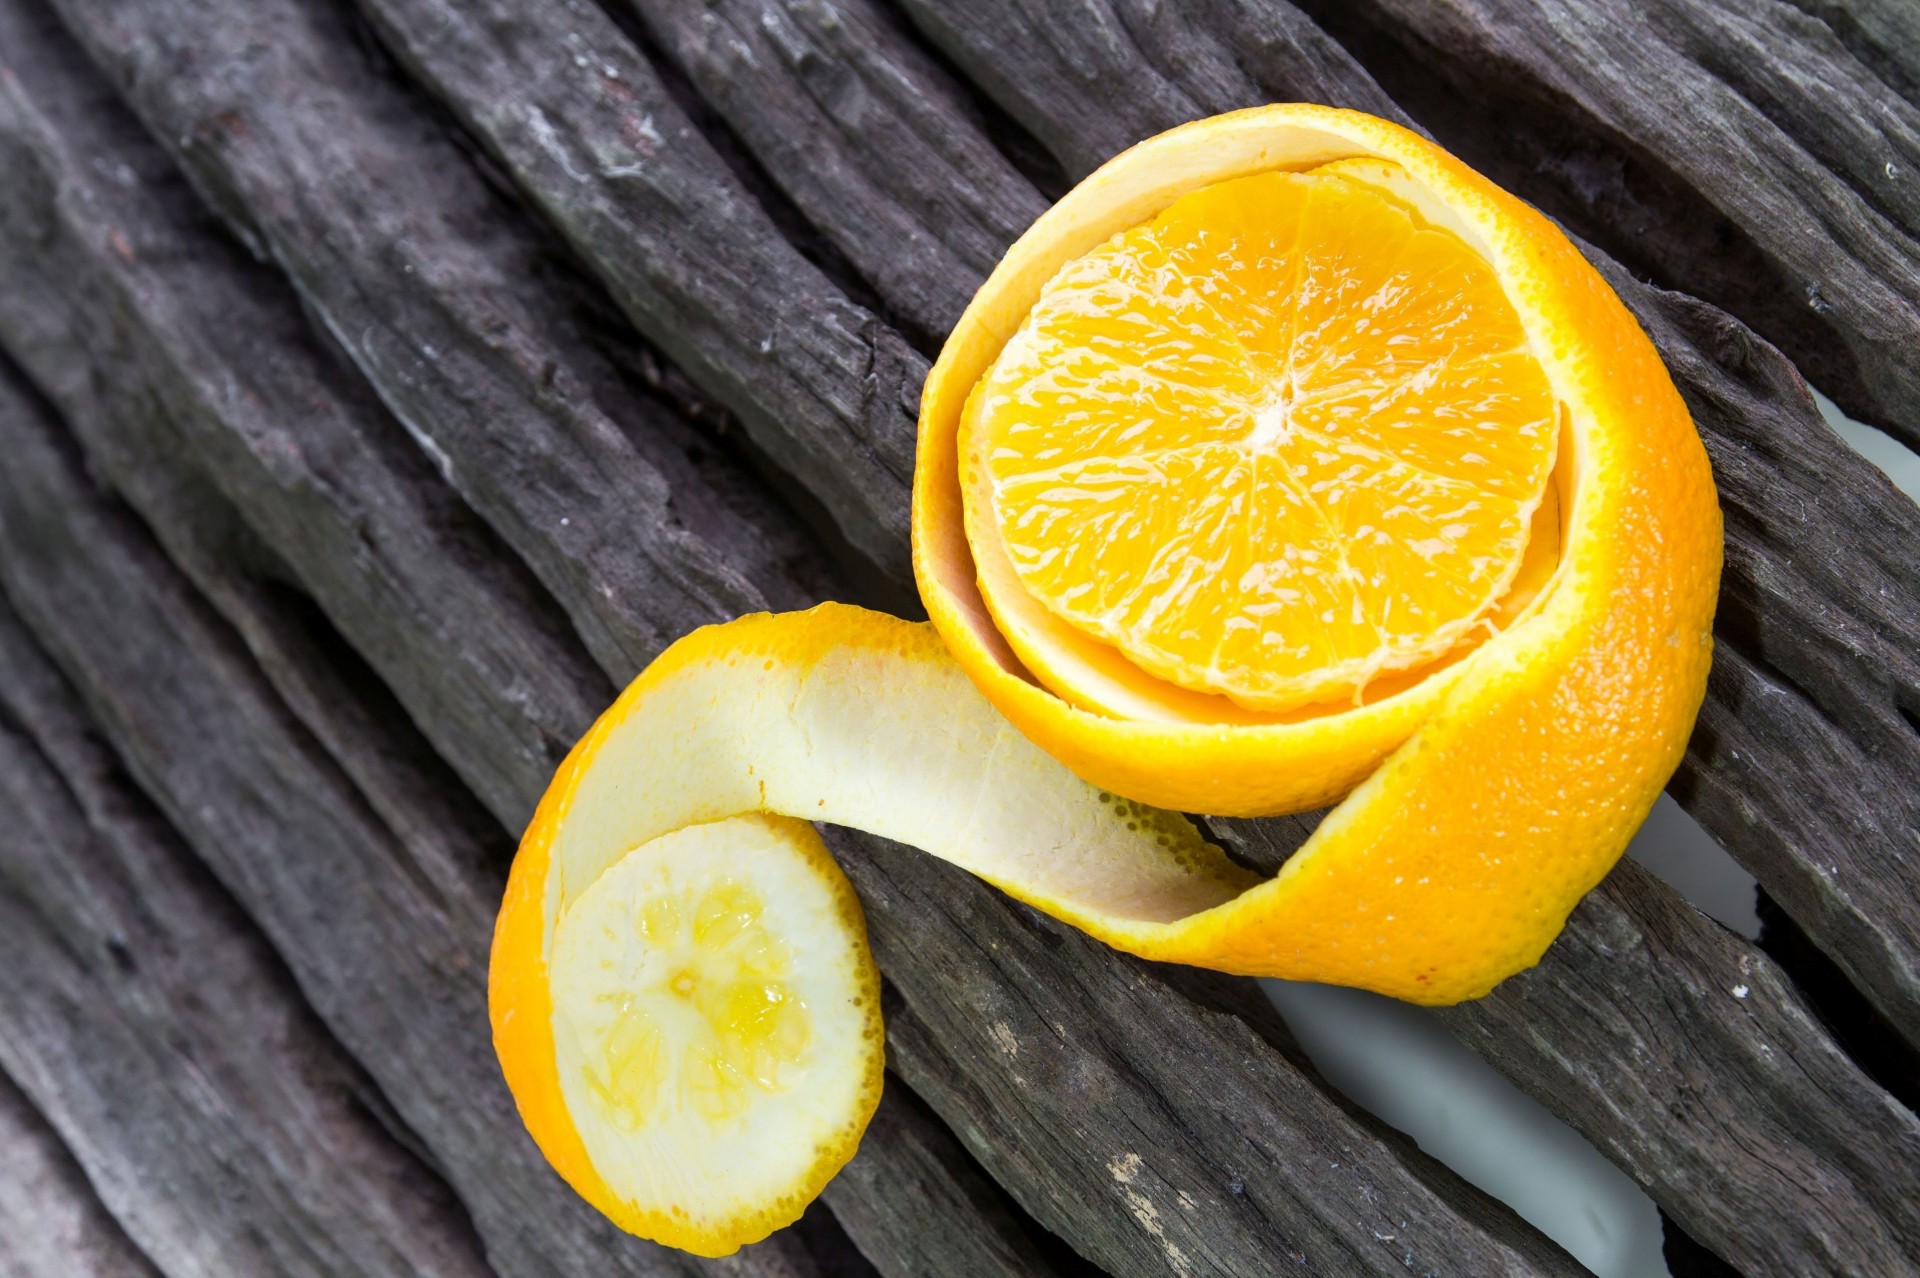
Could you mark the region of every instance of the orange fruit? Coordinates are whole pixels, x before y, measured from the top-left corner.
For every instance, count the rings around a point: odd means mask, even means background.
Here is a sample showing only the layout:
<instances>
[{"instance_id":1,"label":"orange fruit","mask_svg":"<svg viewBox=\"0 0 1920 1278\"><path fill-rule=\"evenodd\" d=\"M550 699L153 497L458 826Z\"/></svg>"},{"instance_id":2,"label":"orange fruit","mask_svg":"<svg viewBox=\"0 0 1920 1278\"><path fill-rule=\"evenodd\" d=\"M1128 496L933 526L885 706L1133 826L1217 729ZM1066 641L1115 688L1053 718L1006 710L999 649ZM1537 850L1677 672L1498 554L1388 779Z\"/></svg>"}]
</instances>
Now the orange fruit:
<instances>
[{"instance_id":1,"label":"orange fruit","mask_svg":"<svg viewBox=\"0 0 1920 1278\"><path fill-rule=\"evenodd\" d=\"M1285 711L1313 702L1356 699L1378 675L1422 666L1450 651L1507 591L1518 571L1555 454L1555 404L1544 374L1494 273L1461 239L1333 164L1303 173L1263 172L1203 187L1061 268L970 396L960 427L961 482L969 544L994 543L1014 572L981 577L982 596L1004 630L1011 586L1156 677L1257 710ZM1039 658L1035 674L1051 684L1059 672Z\"/></svg>"},{"instance_id":2,"label":"orange fruit","mask_svg":"<svg viewBox=\"0 0 1920 1278\"><path fill-rule=\"evenodd\" d=\"M922 848L1121 950L1221 971L1348 984L1431 1005L1475 997L1538 960L1578 901L1612 866L1680 758L1705 689L1721 551L1719 512L1703 447L1656 353L1614 295L1552 224L1420 137L1354 112L1281 105L1200 122L1134 147L1081 184L1016 243L955 328L923 391L913 515L915 572L931 620L920 625L841 605L708 627L676 643L634 681L564 763L522 844L496 931L489 990L496 1048L526 1125L561 1175L626 1229L707 1255L721 1255L792 1219L854 1150L881 1085L877 985L853 894L805 822L842 823ZM1253 815L1338 803L1276 876L1263 882L1206 842L1180 811Z\"/></svg>"},{"instance_id":3,"label":"orange fruit","mask_svg":"<svg viewBox=\"0 0 1920 1278\"><path fill-rule=\"evenodd\" d=\"M915 572L930 620L987 697L1033 739L1094 784L1156 806L1240 817L1317 808L1349 795L1492 668L1520 661L1541 695L1574 696L1568 666L1580 651L1638 665L1635 680L1580 692L1588 709L1555 728L1573 756L1586 757L1598 736L1633 760L1632 803L1649 802L1674 765L1703 691L1720 557L1719 515L1703 447L1655 351L1616 297L1551 223L1423 138L1358 112L1282 104L1203 120L1140 144L1083 181L1014 245L953 330L923 390L913 514ZM1323 639L1310 601L1247 617L1270 573L1193 573L1170 597L1222 623L1221 634L1183 636L1179 608L1156 607L1187 552L1251 566L1261 557L1233 540L1105 538L1077 500L995 493L988 451L1010 443L1009 474L1056 445L1097 466L1118 432L1150 419L1189 453L1211 447L1192 422L1241 422L1237 447L1278 439L1217 408L1275 393L1250 384L1277 365L1213 354L1181 373L1204 411L1181 415L1163 398L1128 399L1125 388L1157 348L1105 341L1104 389L1072 404L1039 400L1026 349L1113 316L1049 314L1048 294L1104 288L1122 318L1123 257L1140 262L1146 239L1207 240L1194 214L1219 220L1217 241L1256 246L1242 276L1335 260L1354 291L1398 273L1403 254L1427 248L1472 300L1430 298L1403 315L1320 314L1321 297L1216 285L1236 272L1234 254L1189 253L1166 293L1257 297L1227 328L1251 357L1293 344L1293 313L1313 321L1316 376L1382 385L1407 370L1396 350L1432 353L1457 340L1501 374L1478 388L1435 378L1416 412L1333 413L1357 400L1337 387L1313 403L1311 429L1339 446L1478 484L1490 495L1459 537L1487 551L1466 575L1334 570L1324 592L1352 586L1364 622ZM1077 583L1051 566L1066 559L1116 568L1141 591L1118 610L1065 598ZM1238 633L1299 652L1277 675L1222 659L1225 623L1239 621ZM1444 303L1473 316L1485 334L1433 338L1417 318ZM1323 192L1291 203L1300 218L1276 227L1247 211L1283 189ZM1361 491L1309 503L1322 510L1383 499L1378 464L1354 473ZM1350 565L1381 520L1327 520ZM1317 198L1346 211L1322 225L1322 246L1300 244ZM1413 542L1438 531L1412 502L1392 522ZM1311 547L1314 523L1285 515L1307 503L1266 498L1300 533L1294 556ZM1122 486L1114 500L1152 506L1153 485ZM1540 434L1539 386L1551 396L1550 448ZM1536 477L1546 480L1522 535L1514 535ZM1380 644L1375 619L1413 621ZM1168 500L1176 535L1182 507Z\"/></svg>"},{"instance_id":4,"label":"orange fruit","mask_svg":"<svg viewBox=\"0 0 1920 1278\"><path fill-rule=\"evenodd\" d=\"M528 1129L556 1169L588 1200L628 1231L706 1256L725 1255L794 1221L852 1154L878 1100L883 1066L878 983L854 892L808 824L752 816L686 825L618 849L594 841L618 815L624 792L616 771L594 767L605 732L595 731L578 747L528 830L496 929L491 998L497 1052Z\"/></svg>"}]
</instances>

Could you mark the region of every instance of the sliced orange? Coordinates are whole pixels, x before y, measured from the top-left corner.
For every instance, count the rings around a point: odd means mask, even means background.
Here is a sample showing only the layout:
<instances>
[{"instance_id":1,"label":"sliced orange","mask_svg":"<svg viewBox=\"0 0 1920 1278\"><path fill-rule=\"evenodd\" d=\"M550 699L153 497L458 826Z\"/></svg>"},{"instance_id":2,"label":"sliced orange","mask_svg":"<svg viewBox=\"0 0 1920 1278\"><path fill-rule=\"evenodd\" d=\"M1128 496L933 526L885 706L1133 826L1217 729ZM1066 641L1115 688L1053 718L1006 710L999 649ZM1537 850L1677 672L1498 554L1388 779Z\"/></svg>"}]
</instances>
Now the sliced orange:
<instances>
[{"instance_id":1,"label":"sliced orange","mask_svg":"<svg viewBox=\"0 0 1920 1278\"><path fill-rule=\"evenodd\" d=\"M555 1167L582 1195L625 1229L705 1256L725 1255L793 1221L852 1154L878 1100L883 1066L878 983L853 890L809 825L757 816L685 824L630 845L595 842L619 817L627 792L616 771L595 768L602 729L578 747L529 830L496 931L491 997L497 1050L528 1127Z\"/></svg>"},{"instance_id":2,"label":"sliced orange","mask_svg":"<svg viewBox=\"0 0 1920 1278\"><path fill-rule=\"evenodd\" d=\"M1280 712L1331 699L1357 700L1377 676L1427 664L1451 650L1506 592L1518 570L1555 453L1555 400L1495 272L1455 234L1333 164L1305 173L1265 172L1204 187L1061 268L968 399L959 442L968 539L978 555L1004 556L1013 576L982 573L982 595L1003 628L1020 607L1008 585L1154 675L1195 692L1222 694L1247 710ZM1044 681L1061 673L1043 658L1035 671Z\"/></svg>"},{"instance_id":3,"label":"sliced orange","mask_svg":"<svg viewBox=\"0 0 1920 1278\"><path fill-rule=\"evenodd\" d=\"M1077 186L1011 249L951 334L923 390L914 500L915 571L929 616L963 666L1003 714L1079 774L1108 789L1163 808L1247 816L1326 806L1350 792L1492 670L1520 661L1542 694L1571 677L1576 652L1637 652L1634 680L1579 692L1588 711L1560 725L1575 758L1592 753L1588 723L1634 724L1612 743L1663 780L1703 692L1720 555L1719 516L1703 448L1656 352L1605 284L1550 222L1421 137L1372 116L1312 106L1282 104L1200 121L1133 147ZM1321 683L1323 699L1263 710L1258 672L1234 692L1203 640L1184 650L1177 629L1159 661L1146 645L1164 636L1143 607L1126 630L1084 628L1065 612L1068 578L1049 584L1037 557L1022 579L984 474L967 410L1011 346L1045 326L1029 320L1058 276L1155 223L1167 228L1212 200L1229 206L1240 179L1259 178L1249 189L1335 180L1379 197L1364 215L1372 226L1407 218L1404 243L1458 243L1486 269L1453 263L1475 281L1493 280L1523 337L1515 344L1491 301L1475 312L1501 331L1476 345L1502 375L1462 401L1387 399L1385 415L1350 412L1360 397L1335 393L1320 401L1316 429L1436 473L1473 453L1494 463L1481 481L1524 499L1533 476L1551 472L1526 536L1513 537L1520 509L1475 526L1500 548L1480 577L1484 588L1444 610L1431 607L1376 670L1366 669L1367 626L1348 632L1355 651L1325 649L1325 669L1304 658L1285 677ZM1396 362L1352 342L1359 318L1342 310L1315 349L1350 370L1370 359L1395 376ZM1043 555L1052 536L1089 564L1110 553L1144 583L1151 559L1055 531L1017 537ZM1247 383L1218 342L1193 346L1210 394ZM1424 595L1418 573L1382 579L1385 597ZM1551 394L1550 449L1538 429L1538 393L1530 364ZM1181 430L1177 405L1146 397L1156 422ZM1229 208L1240 243L1267 231ZM1265 315L1288 309L1292 293L1258 302ZM1489 432L1500 456L1466 441ZM1186 271L1202 283L1232 266ZM1068 425L1069 442L1100 437ZM1355 279L1390 268L1357 264ZM1231 613L1234 590L1213 596ZM1549 544L1557 501L1559 545Z\"/></svg>"}]
</instances>

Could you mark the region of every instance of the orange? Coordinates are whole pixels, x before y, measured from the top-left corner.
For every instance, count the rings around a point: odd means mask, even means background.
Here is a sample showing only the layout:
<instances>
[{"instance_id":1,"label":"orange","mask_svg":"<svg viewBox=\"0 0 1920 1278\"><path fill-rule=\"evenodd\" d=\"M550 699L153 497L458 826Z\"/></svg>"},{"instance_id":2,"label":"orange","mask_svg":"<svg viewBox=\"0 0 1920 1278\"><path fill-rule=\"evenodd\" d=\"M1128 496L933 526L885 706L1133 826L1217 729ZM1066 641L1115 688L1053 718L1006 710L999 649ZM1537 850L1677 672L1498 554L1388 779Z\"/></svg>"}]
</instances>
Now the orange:
<instances>
[{"instance_id":1,"label":"orange","mask_svg":"<svg viewBox=\"0 0 1920 1278\"><path fill-rule=\"evenodd\" d=\"M1086 179L1020 238L954 328L923 390L913 512L915 574L931 621L981 690L1030 737L1094 784L1159 807L1246 817L1325 806L1345 797L1463 698L1463 686L1517 661L1537 694L1569 697L1580 707L1553 730L1572 758L1623 758L1623 804L1648 804L1675 763L1704 688L1720 559L1720 520L1704 449L1658 356L1618 299L1551 223L1426 140L1373 116L1312 106L1282 104L1199 121L1138 145ZM1231 193L1237 179L1298 174L1369 188L1380 200L1367 216L1385 221L1397 205L1418 229L1448 234L1483 264L1524 335L1525 351L1552 395L1555 443L1549 483L1505 595L1473 617L1452 647L1424 664L1354 671L1353 692L1270 711L1169 679L1179 663L1152 670L1134 653L1049 606L1050 588L1021 581L986 495L962 487L983 471L960 454L968 405L1019 336L1061 270L1178 211ZM1607 652L1635 676L1604 687L1573 687L1575 654ZM1426 439L1376 451L1453 447L1446 418L1408 421ZM1496 438L1523 476L1540 464L1533 439ZM1423 590L1405 576L1381 582L1389 596ZM1316 679L1338 669L1306 662L1293 670ZM1511 426L1536 421L1531 411L1496 415ZM1505 720L1484 725L1490 739L1512 733ZM1611 858L1597 857L1584 876L1596 880ZM1377 427L1348 418L1348 436Z\"/></svg>"},{"instance_id":2,"label":"orange","mask_svg":"<svg viewBox=\"0 0 1920 1278\"><path fill-rule=\"evenodd\" d=\"M496 931L489 990L496 1048L527 1127L563 1177L625 1228L706 1255L721 1255L793 1219L853 1152L881 1086L877 987L856 900L806 821L841 823L919 847L1121 950L1224 971L1353 985L1432 1005L1476 997L1539 959L1578 900L1611 868L1680 758L1705 689L1721 551L1719 512L1703 447L1654 350L1618 300L1552 224L1421 137L1354 112L1282 105L1199 122L1137 146L1083 182L1017 243L962 317L924 387L913 508L915 573L931 620L920 625L841 605L708 627L676 643L634 681L564 763L522 844ZM1276 877L1262 881L1210 845L1181 811L1252 815L1337 803ZM1194 507L1234 501L1262 522L1261 545ZM1256 272L1333 281L1324 289L1233 285ZM1402 301L1362 325L1363 301L1397 281ZM1096 474L1124 518L1105 519L1085 477Z\"/></svg>"},{"instance_id":3,"label":"orange","mask_svg":"<svg viewBox=\"0 0 1920 1278\"><path fill-rule=\"evenodd\" d=\"M968 399L959 440L967 535L977 554L988 541L1014 572L981 577L982 596L1005 632L1013 588L1154 676L1255 710L1284 711L1316 701L1357 699L1377 675L1422 666L1449 651L1510 587L1555 454L1555 406L1546 379L1492 270L1457 237L1334 165L1299 174L1267 171L1186 193L1161 214L1063 266ZM1088 698L1040 657L1034 673L1071 699Z\"/></svg>"},{"instance_id":4,"label":"orange","mask_svg":"<svg viewBox=\"0 0 1920 1278\"><path fill-rule=\"evenodd\" d=\"M848 1159L878 1100L883 1064L878 1011L879 985L854 892L809 825L760 817L685 824L618 850L593 842L622 796L618 775L591 767L609 722L575 749L529 828L496 929L490 996L497 1052L526 1124L547 1157L574 1188L624 1229L703 1255L725 1255L793 1221Z\"/></svg>"}]
</instances>

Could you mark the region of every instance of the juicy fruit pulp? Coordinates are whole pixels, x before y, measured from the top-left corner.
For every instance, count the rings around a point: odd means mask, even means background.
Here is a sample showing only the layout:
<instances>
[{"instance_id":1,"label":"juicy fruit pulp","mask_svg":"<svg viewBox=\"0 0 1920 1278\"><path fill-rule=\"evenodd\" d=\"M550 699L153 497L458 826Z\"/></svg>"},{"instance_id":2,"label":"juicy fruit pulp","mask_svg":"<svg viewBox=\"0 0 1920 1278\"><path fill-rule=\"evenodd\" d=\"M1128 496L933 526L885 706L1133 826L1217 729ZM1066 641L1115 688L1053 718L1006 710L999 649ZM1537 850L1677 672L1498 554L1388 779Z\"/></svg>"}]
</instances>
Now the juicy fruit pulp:
<instances>
[{"instance_id":1,"label":"juicy fruit pulp","mask_svg":"<svg viewBox=\"0 0 1920 1278\"><path fill-rule=\"evenodd\" d=\"M1488 263L1458 237L1336 164L1308 173L1264 173L1207 186L1060 269L967 403L960 442L968 535L982 561L981 593L1017 649L1036 625L1022 593L1086 638L1107 645L1152 677L1270 714L1335 699L1359 700L1373 679L1440 659L1490 614L1515 579L1555 458L1557 405L1516 314ZM1022 651L1043 682L1062 679L1059 664Z\"/></svg>"},{"instance_id":2,"label":"juicy fruit pulp","mask_svg":"<svg viewBox=\"0 0 1920 1278\"><path fill-rule=\"evenodd\" d=\"M848 885L808 827L748 817L680 829L627 851L562 906L551 928L550 977L555 1081L591 1162L615 1205L608 1211L633 1229L701 1251L718 1237L727 1251L791 1220L853 1150L849 1122L869 1112L878 1087L877 983Z\"/></svg>"},{"instance_id":3,"label":"juicy fruit pulp","mask_svg":"<svg viewBox=\"0 0 1920 1278\"><path fill-rule=\"evenodd\" d=\"M583 1042L586 1068L584 1078L593 1104L608 1122L631 1133L662 1119L662 1109L688 1109L713 1122L738 1119L759 1095L786 1091L801 1072L812 1031L806 1005L788 985L792 952L764 926L761 894L732 876L694 886L660 885L636 900L630 872L606 875L573 907L558 962L580 974L558 1009ZM574 954L582 936L590 953Z\"/></svg>"}]
</instances>

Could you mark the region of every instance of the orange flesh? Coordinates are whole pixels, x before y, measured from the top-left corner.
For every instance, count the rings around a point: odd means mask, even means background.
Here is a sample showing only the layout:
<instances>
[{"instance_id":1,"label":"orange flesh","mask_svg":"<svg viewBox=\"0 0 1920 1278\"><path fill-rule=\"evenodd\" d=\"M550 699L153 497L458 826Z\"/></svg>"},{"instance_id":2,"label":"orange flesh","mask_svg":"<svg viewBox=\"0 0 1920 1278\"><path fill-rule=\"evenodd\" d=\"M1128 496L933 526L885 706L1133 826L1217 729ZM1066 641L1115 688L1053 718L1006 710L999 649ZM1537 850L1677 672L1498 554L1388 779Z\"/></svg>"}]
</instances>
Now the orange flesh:
<instances>
[{"instance_id":1,"label":"orange flesh","mask_svg":"<svg viewBox=\"0 0 1920 1278\"><path fill-rule=\"evenodd\" d=\"M1386 194L1334 172L1264 173L1207 186L1061 269L969 400L961 424L962 490L985 601L1018 647L1017 632L1064 631L1123 683L1187 717L1224 702L1259 721L1320 702L1360 702L1373 680L1435 663L1470 637L1513 587L1556 453L1554 396L1496 277L1474 250ZM1050 686L1065 677L1056 662L1029 663Z\"/></svg>"}]
</instances>

